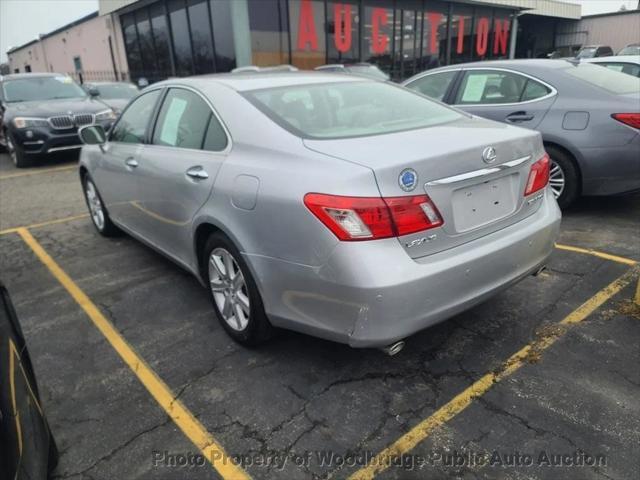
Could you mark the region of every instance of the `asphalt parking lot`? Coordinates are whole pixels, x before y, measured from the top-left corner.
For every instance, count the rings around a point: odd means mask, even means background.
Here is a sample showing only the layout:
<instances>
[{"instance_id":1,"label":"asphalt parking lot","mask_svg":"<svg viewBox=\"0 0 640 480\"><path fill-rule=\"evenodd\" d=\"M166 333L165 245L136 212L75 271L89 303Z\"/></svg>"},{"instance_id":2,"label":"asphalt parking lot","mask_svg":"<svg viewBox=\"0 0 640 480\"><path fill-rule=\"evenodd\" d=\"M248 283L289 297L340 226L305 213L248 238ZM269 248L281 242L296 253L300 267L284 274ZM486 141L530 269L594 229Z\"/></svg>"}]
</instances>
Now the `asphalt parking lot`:
<instances>
[{"instance_id":1,"label":"asphalt parking lot","mask_svg":"<svg viewBox=\"0 0 640 480\"><path fill-rule=\"evenodd\" d=\"M15 170L6 155L0 154L0 274L12 296L27 339L47 415L62 455L55 477L67 479L344 478L597 478L640 478L640 309L633 304L640 258L640 196L583 199L564 216L560 245L544 273L527 279L488 302L408 339L404 351L392 358L376 350L361 350L283 331L267 345L250 351L233 343L215 320L205 291L196 280L169 261L127 236L107 240L97 235L87 216L74 162L64 157L52 164L28 170Z\"/></svg>"}]
</instances>

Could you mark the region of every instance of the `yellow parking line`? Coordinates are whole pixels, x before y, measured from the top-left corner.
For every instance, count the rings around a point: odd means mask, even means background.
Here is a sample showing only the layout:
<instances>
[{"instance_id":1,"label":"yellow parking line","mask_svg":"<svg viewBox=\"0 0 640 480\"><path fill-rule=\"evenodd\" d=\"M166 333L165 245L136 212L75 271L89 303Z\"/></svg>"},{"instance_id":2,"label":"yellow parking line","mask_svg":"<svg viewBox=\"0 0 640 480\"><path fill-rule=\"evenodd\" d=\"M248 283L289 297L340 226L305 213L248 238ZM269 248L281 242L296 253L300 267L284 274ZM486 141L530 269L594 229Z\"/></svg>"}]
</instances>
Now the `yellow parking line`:
<instances>
[{"instance_id":1,"label":"yellow parking line","mask_svg":"<svg viewBox=\"0 0 640 480\"><path fill-rule=\"evenodd\" d=\"M42 247L26 228L18 228L17 232L40 260L64 287L90 318L94 324L167 414L189 439L203 454L222 477L226 479L250 479L249 475L229 457L224 450L204 427L182 403L170 389L135 351L126 340L104 316L91 300Z\"/></svg>"},{"instance_id":2,"label":"yellow parking line","mask_svg":"<svg viewBox=\"0 0 640 480\"><path fill-rule=\"evenodd\" d=\"M23 171L4 175L0 175L0 180L35 175L39 174L52 173L69 170L78 169L78 165L72 165L70 166L65 166L34 170Z\"/></svg>"},{"instance_id":3,"label":"yellow parking line","mask_svg":"<svg viewBox=\"0 0 640 480\"><path fill-rule=\"evenodd\" d=\"M371 459L369 464L349 477L350 480L360 480L371 479L391 466L396 459L412 450L435 430L466 409L476 397L482 396L496 383L511 375L528 362L532 355L537 355L555 343L565 332L568 325L579 323L591 314L608 300L627 286L640 271L639 267L634 267L597 293L562 320L556 328L550 328L548 332L527 345L510 357L497 371L486 374L439 409L429 417L416 425L412 429Z\"/></svg>"},{"instance_id":4,"label":"yellow parking line","mask_svg":"<svg viewBox=\"0 0 640 480\"><path fill-rule=\"evenodd\" d=\"M639 262L637 262L631 259L598 251L591 249L587 249L579 247L572 246L560 244L556 244L555 247L559 249L569 251L587 254L608 260L632 266Z\"/></svg>"},{"instance_id":5,"label":"yellow parking line","mask_svg":"<svg viewBox=\"0 0 640 480\"><path fill-rule=\"evenodd\" d=\"M38 228L42 227L56 224L65 223L76 220L86 218L90 215L88 214L81 214L79 215L73 216L47 221L26 226L9 228L4 230L0 230L0 235L3 235L11 233L17 233L21 229L29 229Z\"/></svg>"}]
</instances>

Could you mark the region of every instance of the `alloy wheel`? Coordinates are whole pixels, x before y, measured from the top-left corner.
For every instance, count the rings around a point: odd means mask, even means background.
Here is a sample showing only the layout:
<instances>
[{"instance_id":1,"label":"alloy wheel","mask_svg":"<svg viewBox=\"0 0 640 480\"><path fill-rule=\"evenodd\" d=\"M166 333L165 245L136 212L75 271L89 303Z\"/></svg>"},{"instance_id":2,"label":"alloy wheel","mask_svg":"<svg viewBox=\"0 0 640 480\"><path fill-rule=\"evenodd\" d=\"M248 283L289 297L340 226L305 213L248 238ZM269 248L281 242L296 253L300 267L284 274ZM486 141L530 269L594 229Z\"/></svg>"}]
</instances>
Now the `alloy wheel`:
<instances>
[{"instance_id":1,"label":"alloy wheel","mask_svg":"<svg viewBox=\"0 0 640 480\"><path fill-rule=\"evenodd\" d=\"M562 194L565 188L566 180L564 172L558 163L552 160L551 161L550 176L549 180L549 184L555 198L558 199Z\"/></svg>"},{"instance_id":2,"label":"alloy wheel","mask_svg":"<svg viewBox=\"0 0 640 480\"><path fill-rule=\"evenodd\" d=\"M233 330L242 331L247 327L250 317L250 303L247 286L241 269L230 252L223 248L218 247L211 252L208 264L210 287L217 307L224 320Z\"/></svg>"},{"instance_id":3,"label":"alloy wheel","mask_svg":"<svg viewBox=\"0 0 640 480\"><path fill-rule=\"evenodd\" d=\"M105 223L105 215L103 206L96 189L92 181L87 179L85 185L85 191L88 205L92 219L96 227L101 231L104 229Z\"/></svg>"}]
</instances>

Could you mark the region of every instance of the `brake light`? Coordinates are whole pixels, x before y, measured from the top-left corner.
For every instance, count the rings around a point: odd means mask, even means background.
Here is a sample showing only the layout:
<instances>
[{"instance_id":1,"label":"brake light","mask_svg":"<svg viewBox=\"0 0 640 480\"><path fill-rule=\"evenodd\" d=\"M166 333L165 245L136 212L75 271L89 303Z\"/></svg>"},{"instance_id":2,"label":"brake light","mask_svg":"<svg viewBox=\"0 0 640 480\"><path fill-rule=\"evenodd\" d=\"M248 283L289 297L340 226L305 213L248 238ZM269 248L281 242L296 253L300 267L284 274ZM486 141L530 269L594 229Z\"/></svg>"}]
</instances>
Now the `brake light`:
<instances>
[{"instance_id":1,"label":"brake light","mask_svg":"<svg viewBox=\"0 0 640 480\"><path fill-rule=\"evenodd\" d=\"M627 125L640 130L640 113L616 113L611 115L614 119Z\"/></svg>"},{"instance_id":2,"label":"brake light","mask_svg":"<svg viewBox=\"0 0 640 480\"><path fill-rule=\"evenodd\" d=\"M543 157L534 163L531 167L524 195L527 196L545 188L549 181L550 161L549 155L545 153Z\"/></svg>"},{"instance_id":3,"label":"brake light","mask_svg":"<svg viewBox=\"0 0 640 480\"><path fill-rule=\"evenodd\" d=\"M341 240L349 241L379 239L405 235L432 228L442 225L443 221L436 207L427 195L383 198L379 197L354 197L338 196L315 193L308 193L304 198L304 203L311 212Z\"/></svg>"}]
</instances>

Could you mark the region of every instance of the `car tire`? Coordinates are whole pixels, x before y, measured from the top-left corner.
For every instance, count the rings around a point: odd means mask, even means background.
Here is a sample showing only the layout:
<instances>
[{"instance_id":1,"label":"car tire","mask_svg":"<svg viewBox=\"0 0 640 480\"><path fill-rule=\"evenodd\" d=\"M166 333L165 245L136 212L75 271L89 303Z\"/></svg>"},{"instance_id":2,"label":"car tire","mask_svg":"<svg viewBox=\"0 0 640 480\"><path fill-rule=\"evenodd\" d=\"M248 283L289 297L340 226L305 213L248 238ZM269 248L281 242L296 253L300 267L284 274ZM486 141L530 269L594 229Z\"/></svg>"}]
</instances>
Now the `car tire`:
<instances>
[{"instance_id":1,"label":"car tire","mask_svg":"<svg viewBox=\"0 0 640 480\"><path fill-rule=\"evenodd\" d=\"M8 131L6 134L7 152L9 153L10 157L16 168L25 168L29 167L33 165L33 161L20 147L15 144L11 135Z\"/></svg>"},{"instance_id":2,"label":"car tire","mask_svg":"<svg viewBox=\"0 0 640 480\"><path fill-rule=\"evenodd\" d=\"M260 294L251 272L235 245L221 232L217 232L210 235L202 252L202 257L203 274L214 310L221 325L233 340L245 346L255 346L268 340L273 335L273 328L266 315ZM229 275L229 266L232 271Z\"/></svg>"},{"instance_id":3,"label":"car tire","mask_svg":"<svg viewBox=\"0 0 640 480\"><path fill-rule=\"evenodd\" d=\"M95 184L88 173L82 176L82 181L83 191L85 199L93 225L102 236L111 237L118 235L121 231L112 222L103 201Z\"/></svg>"},{"instance_id":4,"label":"car tire","mask_svg":"<svg viewBox=\"0 0 640 480\"><path fill-rule=\"evenodd\" d=\"M552 146L547 146L546 150L549 155L551 160L550 171L550 186L559 205L563 209L569 207L578 197L580 193L580 178L578 170L573 160L568 154L561 150Z\"/></svg>"}]
</instances>

